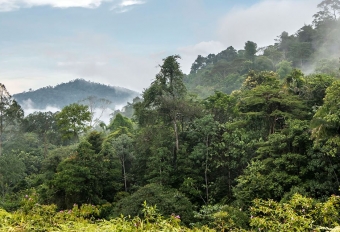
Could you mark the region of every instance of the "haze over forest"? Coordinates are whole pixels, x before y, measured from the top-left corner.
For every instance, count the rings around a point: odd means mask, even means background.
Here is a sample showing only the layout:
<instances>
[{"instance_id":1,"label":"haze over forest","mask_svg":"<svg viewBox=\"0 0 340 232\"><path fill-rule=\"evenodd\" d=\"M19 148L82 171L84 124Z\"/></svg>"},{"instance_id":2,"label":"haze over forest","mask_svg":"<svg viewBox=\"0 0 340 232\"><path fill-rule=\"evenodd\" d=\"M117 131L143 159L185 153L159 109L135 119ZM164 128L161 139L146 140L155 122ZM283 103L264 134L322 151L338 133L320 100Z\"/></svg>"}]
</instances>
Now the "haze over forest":
<instances>
[{"instance_id":1,"label":"haze over forest","mask_svg":"<svg viewBox=\"0 0 340 232\"><path fill-rule=\"evenodd\" d=\"M15 0L7 1L1 0L0 5L0 29L1 33L0 46L0 69L2 80L11 94L52 86L78 79L83 79L107 85L124 87L139 92L150 85L162 59L170 55L178 54L182 57L180 61L183 72L188 74L192 63L198 55L206 56L211 53L217 53L231 46L238 50L243 48L246 41L255 41L259 48L273 43L283 30L293 35L302 25L312 23L314 14L317 10L318 0L230 0L220 1L200 0L196 1L188 0L139 0L76 0L63 1L49 0L40 1L28 0Z\"/></svg>"},{"instance_id":2,"label":"haze over forest","mask_svg":"<svg viewBox=\"0 0 340 232\"><path fill-rule=\"evenodd\" d=\"M296 231L326 231L335 232L340 230L340 110L340 0L318 0L310 23L301 23L293 33L283 30L278 33L274 43L262 44L248 37L240 47L228 45L217 51L198 54L192 60L187 75L182 71L180 54L166 55L161 59L152 80L139 96L133 91L78 79L52 87L48 87L11 96L4 82L0 86L0 231ZM41 4L62 8L75 7L96 8L109 3L95 2L50 1ZM112 6L112 11L123 14L145 5L147 1L131 0ZM33 7L39 3L26 0L9 3L0 1L0 10L11 12L22 8ZM22 103L41 104L41 110L49 103L61 108L55 112L43 110L24 115ZM132 97L122 110L114 110L107 121L102 119L104 111L113 107L107 97L111 95L115 102ZM292 6L290 1L255 1L245 19L249 22L253 12L261 5L278 6ZM306 12L302 1L294 1L299 12ZM277 21L267 18L261 25ZM175 45L180 33L173 40ZM199 1L198 6L206 1Z\"/></svg>"}]
</instances>

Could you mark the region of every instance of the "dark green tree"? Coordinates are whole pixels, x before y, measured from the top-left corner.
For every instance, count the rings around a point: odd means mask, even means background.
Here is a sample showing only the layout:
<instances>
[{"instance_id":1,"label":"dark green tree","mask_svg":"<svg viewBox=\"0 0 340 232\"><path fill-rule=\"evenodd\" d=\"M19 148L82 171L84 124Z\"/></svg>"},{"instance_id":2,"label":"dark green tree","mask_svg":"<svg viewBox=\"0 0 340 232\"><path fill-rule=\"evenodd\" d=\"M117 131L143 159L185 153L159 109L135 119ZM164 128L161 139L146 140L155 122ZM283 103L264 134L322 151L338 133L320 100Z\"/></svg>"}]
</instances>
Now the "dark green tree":
<instances>
[{"instance_id":1,"label":"dark green tree","mask_svg":"<svg viewBox=\"0 0 340 232\"><path fill-rule=\"evenodd\" d=\"M156 75L156 79L149 88L144 91L143 96L143 101L134 105L135 109L135 117L140 127L136 137L136 141L137 145L140 149L136 155L136 169L139 170L137 175L143 185L146 178L150 182L154 182L171 185L175 183L178 176L174 175L178 166L178 158L184 148L183 145L182 135L189 124L196 116L201 114L202 111L197 100L186 97L186 89L183 82L183 74L179 67L178 56L171 56L166 58L161 66L160 72Z\"/></svg>"},{"instance_id":2,"label":"dark green tree","mask_svg":"<svg viewBox=\"0 0 340 232\"><path fill-rule=\"evenodd\" d=\"M61 134L60 134L56 119L56 114L51 112L35 112L25 117L22 123L22 130L25 132L36 133L39 137L43 144L45 157L47 156L48 152L48 144L51 143L56 145L60 145L61 143Z\"/></svg>"},{"instance_id":3,"label":"dark green tree","mask_svg":"<svg viewBox=\"0 0 340 232\"><path fill-rule=\"evenodd\" d=\"M257 44L251 41L247 41L245 44L244 48L245 52L245 58L249 60L254 64L255 60L255 56L257 52Z\"/></svg>"},{"instance_id":4,"label":"dark green tree","mask_svg":"<svg viewBox=\"0 0 340 232\"><path fill-rule=\"evenodd\" d=\"M150 184L141 188L130 196L123 199L117 203L115 207L113 216L118 216L122 214L124 215L139 216L143 217L142 207L144 201L149 205L156 205L156 207L162 215L167 216L174 214L179 215L181 219L184 223L189 224L193 219L193 206L189 200L181 193L178 190L166 187L156 184Z\"/></svg>"},{"instance_id":5,"label":"dark green tree","mask_svg":"<svg viewBox=\"0 0 340 232\"><path fill-rule=\"evenodd\" d=\"M132 138L125 134L123 134L117 137L115 137L109 136L105 141L103 145L103 152L109 156L113 161L114 159L118 160L121 165L122 173L122 177L124 185L124 191L127 192L128 190L128 183L131 165L131 163L134 157L133 154L133 142L134 142Z\"/></svg>"},{"instance_id":6,"label":"dark green tree","mask_svg":"<svg viewBox=\"0 0 340 232\"><path fill-rule=\"evenodd\" d=\"M111 132L117 131L118 130L122 127L124 127L131 131L132 131L133 127L133 125L132 121L128 118L123 116L123 115L119 113L117 114L116 114L113 120L112 119L107 129L111 130Z\"/></svg>"},{"instance_id":7,"label":"dark green tree","mask_svg":"<svg viewBox=\"0 0 340 232\"><path fill-rule=\"evenodd\" d=\"M72 155L64 160L58 165L56 174L55 174L53 179L50 183L50 190L53 194L54 202L58 204L59 207L66 208L71 208L74 203L81 204L87 203L90 204L100 204L106 201L112 201L115 193L120 190L120 185L117 177L119 172L116 165L110 162L108 158L101 153L96 153L91 144L87 141L83 141L78 146L75 154Z\"/></svg>"},{"instance_id":8,"label":"dark green tree","mask_svg":"<svg viewBox=\"0 0 340 232\"><path fill-rule=\"evenodd\" d=\"M313 129L312 134L315 140L315 144L322 147L322 148L328 155L337 156L339 155L340 135L340 114L339 110L340 98L340 81L334 81L331 86L326 89L326 95L324 99L324 103L316 112L314 116L312 125Z\"/></svg>"}]
</instances>

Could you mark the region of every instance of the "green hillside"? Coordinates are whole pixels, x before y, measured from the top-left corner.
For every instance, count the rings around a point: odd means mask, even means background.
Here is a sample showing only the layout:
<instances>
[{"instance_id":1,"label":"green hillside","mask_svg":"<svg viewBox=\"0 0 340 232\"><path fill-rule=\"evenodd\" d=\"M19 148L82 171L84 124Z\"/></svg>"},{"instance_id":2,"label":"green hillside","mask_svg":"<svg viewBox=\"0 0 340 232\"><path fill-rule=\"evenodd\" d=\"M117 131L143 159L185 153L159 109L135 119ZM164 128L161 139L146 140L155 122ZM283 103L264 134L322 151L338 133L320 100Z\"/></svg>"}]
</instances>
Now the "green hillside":
<instances>
[{"instance_id":1,"label":"green hillside","mask_svg":"<svg viewBox=\"0 0 340 232\"><path fill-rule=\"evenodd\" d=\"M289 35L287 32L282 32L277 38L275 44L264 47L258 47L256 42L250 41L246 42L244 48L238 51L231 46L217 54L210 54L206 57L199 55L192 65L190 73L184 79L186 85L189 91L195 93L204 98L214 93L214 91L219 91L230 94L234 90L239 89L247 74L250 70L259 71L273 71L278 73L281 79L288 75L294 68L299 69L306 73L325 73L339 77L339 63L338 61L340 53L340 24L339 20L335 20L334 16L327 12L325 9L321 8L321 11L315 14L313 24L303 26L294 34Z\"/></svg>"}]
</instances>

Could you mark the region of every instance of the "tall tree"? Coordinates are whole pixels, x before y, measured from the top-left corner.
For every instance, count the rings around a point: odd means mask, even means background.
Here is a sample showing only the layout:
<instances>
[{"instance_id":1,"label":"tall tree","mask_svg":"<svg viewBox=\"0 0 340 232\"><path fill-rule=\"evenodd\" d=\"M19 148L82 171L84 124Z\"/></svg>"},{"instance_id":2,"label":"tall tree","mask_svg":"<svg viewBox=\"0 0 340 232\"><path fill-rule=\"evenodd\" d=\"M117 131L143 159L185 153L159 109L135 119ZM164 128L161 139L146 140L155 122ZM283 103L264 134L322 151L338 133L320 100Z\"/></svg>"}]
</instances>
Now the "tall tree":
<instances>
[{"instance_id":1,"label":"tall tree","mask_svg":"<svg viewBox=\"0 0 340 232\"><path fill-rule=\"evenodd\" d=\"M213 155L214 155L212 149L213 137L215 136L218 126L218 122L215 121L212 115L207 115L199 119L196 119L193 123L193 128L189 133L189 137L193 137L196 143L193 150L189 156L198 163L201 162L201 167L198 168L202 169L204 180L204 184L203 184L205 191L205 197L201 197L205 204L209 204L210 200L209 182L210 182L209 178L211 162Z\"/></svg>"},{"instance_id":2,"label":"tall tree","mask_svg":"<svg viewBox=\"0 0 340 232\"><path fill-rule=\"evenodd\" d=\"M141 110L144 109L144 111L150 109L157 109L158 113L162 116L164 120L172 123L173 127L174 134L175 140L175 153L178 153L179 149L179 136L178 121L181 116L184 110L184 98L186 94L186 88L183 82L183 77L184 75L180 68L180 64L177 60L180 58L177 54L173 56L170 56L163 60L163 64L160 66L161 70L156 76L156 80L152 84L143 94L144 102L136 106L137 116L139 119L139 123L141 123Z\"/></svg>"},{"instance_id":3,"label":"tall tree","mask_svg":"<svg viewBox=\"0 0 340 232\"><path fill-rule=\"evenodd\" d=\"M9 132L13 132L18 129L17 127L24 115L24 113L21 107L12 97L9 93L4 85L0 83L0 155L1 157L2 153L3 142L5 138L5 133L7 133L7 137L9 136Z\"/></svg>"},{"instance_id":4,"label":"tall tree","mask_svg":"<svg viewBox=\"0 0 340 232\"><path fill-rule=\"evenodd\" d=\"M118 159L121 165L124 185L124 189L127 193L128 189L128 179L129 167L131 166L131 162L133 158L133 139L127 135L123 134L118 137L117 138L110 136L106 139L103 145L103 152L108 154L111 159Z\"/></svg>"},{"instance_id":5,"label":"tall tree","mask_svg":"<svg viewBox=\"0 0 340 232\"><path fill-rule=\"evenodd\" d=\"M168 184L175 183L176 176L174 174L176 170L178 160L183 144L181 139L181 135L190 121L203 112L198 105L198 101L186 98L186 89L183 82L183 75L178 62L179 56L168 56L162 63L160 72L156 75L156 79L149 88L144 91L143 96L143 101L134 105L135 111L135 117L140 127L136 137L137 145L141 148L136 156L136 167L139 171L138 177L149 178L150 182L156 182L164 184Z\"/></svg>"},{"instance_id":6,"label":"tall tree","mask_svg":"<svg viewBox=\"0 0 340 232\"><path fill-rule=\"evenodd\" d=\"M99 98L96 96L88 96L88 97L80 101L80 103L83 103L88 106L91 116L90 126L93 127L97 124L100 123L100 120L104 113L112 102L109 100L103 98Z\"/></svg>"},{"instance_id":7,"label":"tall tree","mask_svg":"<svg viewBox=\"0 0 340 232\"><path fill-rule=\"evenodd\" d=\"M255 55L257 52L257 45L256 43L251 41L247 41L245 44L244 50L245 48L245 57L248 59L254 64L255 59Z\"/></svg>"}]
</instances>

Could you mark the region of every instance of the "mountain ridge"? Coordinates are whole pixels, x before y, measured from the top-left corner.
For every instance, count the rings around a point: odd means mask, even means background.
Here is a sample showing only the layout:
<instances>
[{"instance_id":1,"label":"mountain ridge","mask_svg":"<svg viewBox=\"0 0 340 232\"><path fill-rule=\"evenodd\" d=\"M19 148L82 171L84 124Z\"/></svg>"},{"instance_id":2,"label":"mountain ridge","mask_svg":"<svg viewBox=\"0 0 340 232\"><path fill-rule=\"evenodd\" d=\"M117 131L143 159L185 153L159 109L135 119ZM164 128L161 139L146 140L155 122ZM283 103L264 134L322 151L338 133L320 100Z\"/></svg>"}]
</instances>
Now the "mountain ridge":
<instances>
[{"instance_id":1,"label":"mountain ridge","mask_svg":"<svg viewBox=\"0 0 340 232\"><path fill-rule=\"evenodd\" d=\"M125 104L130 101L135 97L140 95L140 93L126 88L114 86L106 85L99 83L83 80L85 79L76 79L70 81L66 83L62 83L55 86L48 86L32 91L24 92L13 95L13 98L21 105L25 108L34 108L40 110L45 109L50 106L58 108L62 108L67 105L79 102L91 96L101 99L109 100L111 102L110 107L114 108L115 106Z\"/></svg>"}]
</instances>

